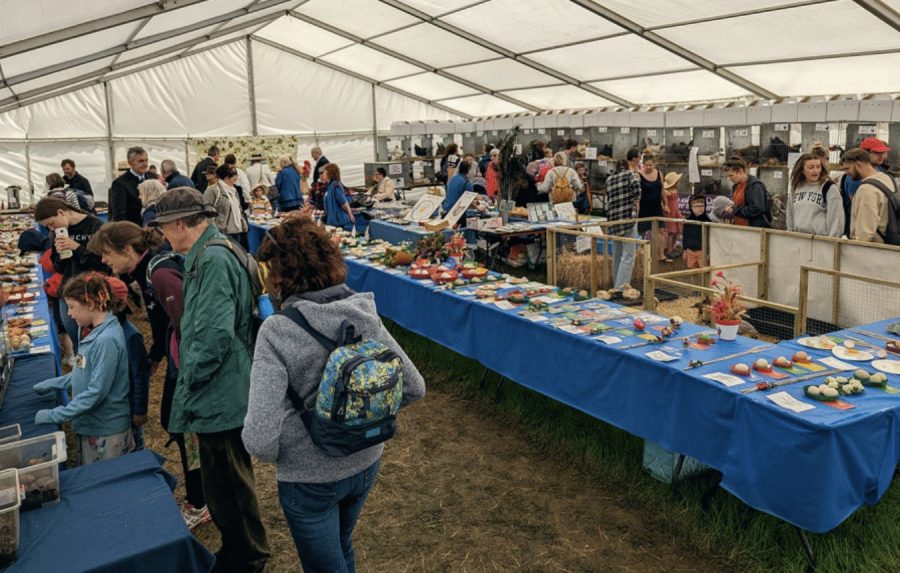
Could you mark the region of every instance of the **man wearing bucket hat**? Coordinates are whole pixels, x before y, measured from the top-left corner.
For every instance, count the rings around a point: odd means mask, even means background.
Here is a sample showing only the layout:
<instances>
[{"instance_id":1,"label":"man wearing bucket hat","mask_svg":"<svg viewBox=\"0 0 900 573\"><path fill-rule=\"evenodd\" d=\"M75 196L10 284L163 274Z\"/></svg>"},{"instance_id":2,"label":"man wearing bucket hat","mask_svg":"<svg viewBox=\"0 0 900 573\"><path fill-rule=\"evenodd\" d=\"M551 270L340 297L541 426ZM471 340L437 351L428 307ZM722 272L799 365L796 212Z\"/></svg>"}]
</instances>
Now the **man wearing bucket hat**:
<instances>
[{"instance_id":1,"label":"man wearing bucket hat","mask_svg":"<svg viewBox=\"0 0 900 573\"><path fill-rule=\"evenodd\" d=\"M184 313L181 321L180 366L168 431L175 433L192 432L198 436L202 483L209 511L223 538L213 571L263 571L270 554L264 527L261 520L251 460L242 442L241 432L247 408L252 354L250 346L253 299L248 275L227 248L206 245L213 239L227 240L210 220L218 214L195 188L180 187L168 191L157 203L157 216L150 224L159 227L175 251L185 255L184 292Z\"/></svg>"}]
</instances>

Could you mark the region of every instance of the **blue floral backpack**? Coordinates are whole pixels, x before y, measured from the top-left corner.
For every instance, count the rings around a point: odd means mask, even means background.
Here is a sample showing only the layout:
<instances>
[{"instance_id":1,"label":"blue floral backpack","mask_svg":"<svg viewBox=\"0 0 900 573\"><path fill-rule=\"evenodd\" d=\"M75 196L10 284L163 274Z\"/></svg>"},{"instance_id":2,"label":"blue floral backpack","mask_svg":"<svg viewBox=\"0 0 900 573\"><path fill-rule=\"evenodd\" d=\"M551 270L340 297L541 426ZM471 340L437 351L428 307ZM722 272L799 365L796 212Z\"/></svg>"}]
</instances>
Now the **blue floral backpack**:
<instances>
[{"instance_id":1,"label":"blue floral backpack","mask_svg":"<svg viewBox=\"0 0 900 573\"><path fill-rule=\"evenodd\" d=\"M290 306L279 313L290 319L304 330L329 352L322 378L317 390L314 406L307 407L306 402L312 395L302 398L289 384L287 394L293 405L299 412L312 441L328 456L341 457L389 440L396 433L396 418L403 397L402 361L396 353L378 341L356 336L354 325L345 320L340 324L338 340L333 340L313 328L298 309Z\"/></svg>"}]
</instances>

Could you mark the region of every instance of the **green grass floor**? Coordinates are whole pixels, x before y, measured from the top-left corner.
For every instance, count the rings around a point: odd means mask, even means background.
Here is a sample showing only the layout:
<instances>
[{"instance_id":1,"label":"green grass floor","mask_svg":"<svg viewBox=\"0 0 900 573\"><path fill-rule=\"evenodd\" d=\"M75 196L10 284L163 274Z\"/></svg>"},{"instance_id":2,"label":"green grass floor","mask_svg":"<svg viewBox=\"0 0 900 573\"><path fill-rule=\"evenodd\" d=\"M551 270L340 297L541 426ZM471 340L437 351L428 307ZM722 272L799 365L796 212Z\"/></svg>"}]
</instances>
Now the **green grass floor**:
<instances>
[{"instance_id":1,"label":"green grass floor","mask_svg":"<svg viewBox=\"0 0 900 573\"><path fill-rule=\"evenodd\" d=\"M499 375L490 372L486 389L482 391L479 387L483 367L475 361L468 359L389 322L389 329L421 370L430 386L481 402L509 421L522 427L543 447L559 454L569 461L589 480L602 480L615 485L631 506L645 518L668 525L683 536L686 545L728 558L743 571L803 572L809 570L796 528L776 518L752 509L717 486L718 474L710 471L682 480L674 490L648 475L642 468L642 440L621 430L508 381L496 392ZM900 488L894 483L877 506L862 508L836 529L826 534L809 534L819 572L900 572Z\"/></svg>"}]
</instances>

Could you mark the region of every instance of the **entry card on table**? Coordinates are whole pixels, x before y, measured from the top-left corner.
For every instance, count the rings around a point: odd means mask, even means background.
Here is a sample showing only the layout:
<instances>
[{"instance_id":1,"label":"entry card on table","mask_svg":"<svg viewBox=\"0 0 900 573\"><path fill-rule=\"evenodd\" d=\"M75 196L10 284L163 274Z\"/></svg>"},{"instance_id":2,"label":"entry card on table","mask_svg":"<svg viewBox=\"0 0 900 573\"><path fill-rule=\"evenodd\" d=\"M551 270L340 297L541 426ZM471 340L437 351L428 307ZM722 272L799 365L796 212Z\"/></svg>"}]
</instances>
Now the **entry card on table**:
<instances>
[{"instance_id":1,"label":"entry card on table","mask_svg":"<svg viewBox=\"0 0 900 573\"><path fill-rule=\"evenodd\" d=\"M616 344L617 343L622 342L622 338L615 336L607 335L598 336L592 339L606 343L608 345Z\"/></svg>"},{"instance_id":2,"label":"entry card on table","mask_svg":"<svg viewBox=\"0 0 900 573\"><path fill-rule=\"evenodd\" d=\"M659 350L649 352L645 353L646 356L654 360L665 362L678 360L678 356L673 356L664 352Z\"/></svg>"},{"instance_id":3,"label":"entry card on table","mask_svg":"<svg viewBox=\"0 0 900 573\"><path fill-rule=\"evenodd\" d=\"M738 377L728 374L720 372L707 374L702 377L704 377L721 383L728 387L744 384L746 381Z\"/></svg>"},{"instance_id":4,"label":"entry card on table","mask_svg":"<svg viewBox=\"0 0 900 573\"><path fill-rule=\"evenodd\" d=\"M847 371L851 370L855 370L857 367L853 365L846 362L840 360L834 357L826 357L818 360L821 362L832 368Z\"/></svg>"},{"instance_id":5,"label":"entry card on table","mask_svg":"<svg viewBox=\"0 0 900 573\"><path fill-rule=\"evenodd\" d=\"M798 413L814 409L814 405L807 404L796 399L786 392L783 391L765 396L770 400L782 407Z\"/></svg>"}]
</instances>

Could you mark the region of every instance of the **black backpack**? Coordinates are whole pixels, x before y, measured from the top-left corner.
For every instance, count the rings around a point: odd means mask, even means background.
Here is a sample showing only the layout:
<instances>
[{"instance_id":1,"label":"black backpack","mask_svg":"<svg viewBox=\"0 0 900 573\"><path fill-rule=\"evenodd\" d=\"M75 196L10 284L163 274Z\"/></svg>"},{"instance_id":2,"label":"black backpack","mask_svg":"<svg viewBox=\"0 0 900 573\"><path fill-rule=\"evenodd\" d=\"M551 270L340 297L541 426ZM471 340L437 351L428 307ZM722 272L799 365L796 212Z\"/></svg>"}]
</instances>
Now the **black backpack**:
<instances>
[{"instance_id":1,"label":"black backpack","mask_svg":"<svg viewBox=\"0 0 900 573\"><path fill-rule=\"evenodd\" d=\"M198 273L198 265L206 249L210 247L218 247L227 249L237 260L248 276L251 288L253 303L251 319L251 335L250 340L246 340L238 333L235 333L251 354L263 319L260 314L259 301L261 295L265 293L264 284L264 275L256 259L251 255L235 240L229 237L225 239L210 239L203 247L190 270L190 276L196 280Z\"/></svg>"},{"instance_id":2,"label":"black backpack","mask_svg":"<svg viewBox=\"0 0 900 573\"><path fill-rule=\"evenodd\" d=\"M896 179L894 189L889 189L887 185L870 177L863 182L872 185L880 190L885 195L888 202L888 223L885 232L879 234L886 244L895 245L900 245L900 192L897 188Z\"/></svg>"}]
</instances>

